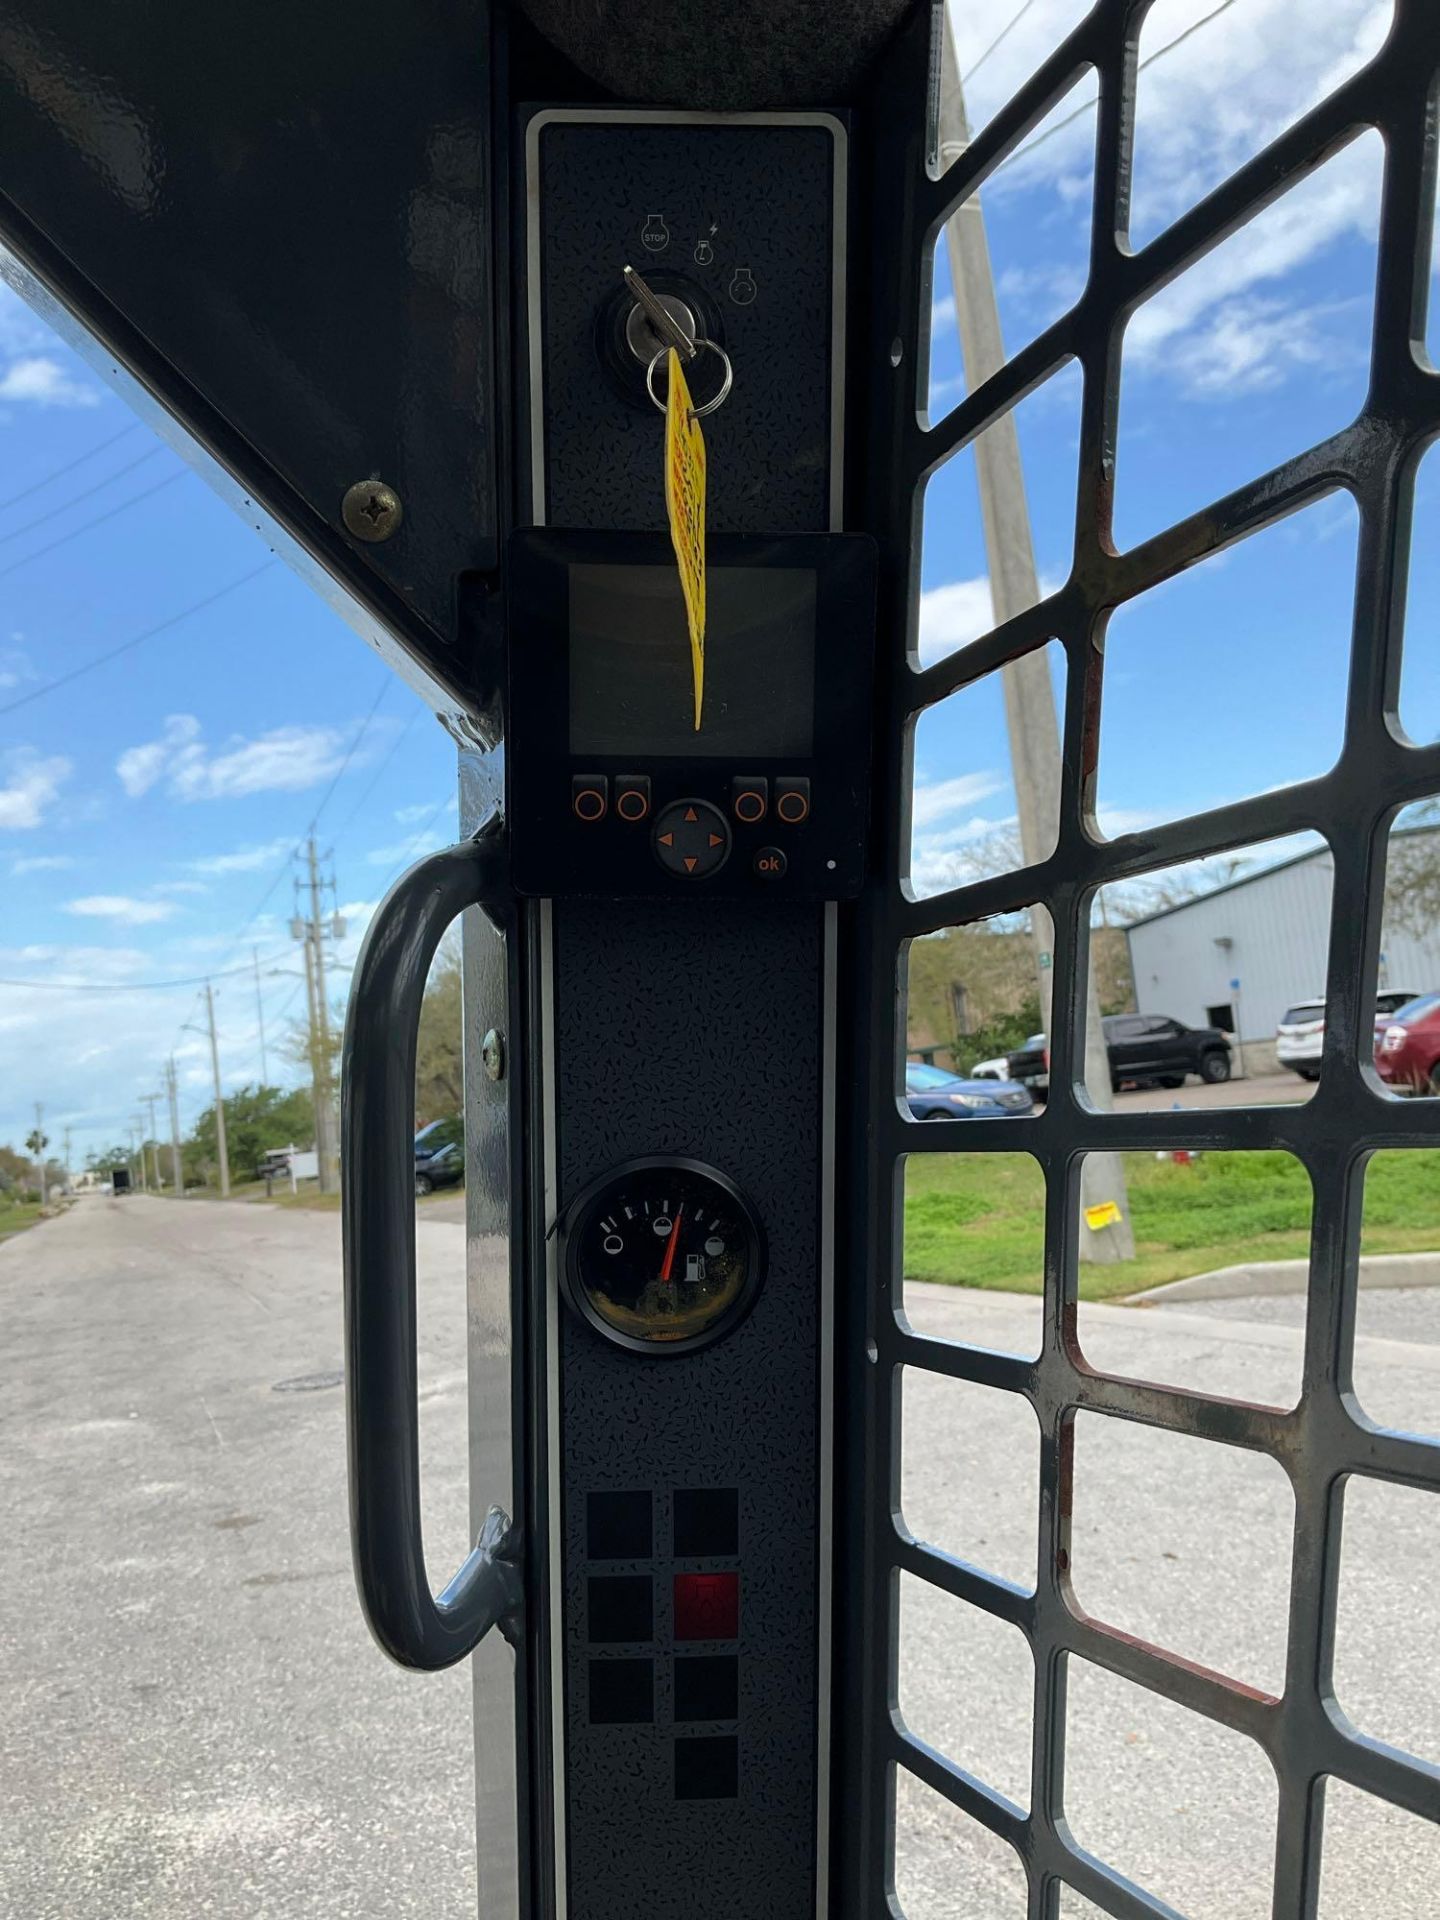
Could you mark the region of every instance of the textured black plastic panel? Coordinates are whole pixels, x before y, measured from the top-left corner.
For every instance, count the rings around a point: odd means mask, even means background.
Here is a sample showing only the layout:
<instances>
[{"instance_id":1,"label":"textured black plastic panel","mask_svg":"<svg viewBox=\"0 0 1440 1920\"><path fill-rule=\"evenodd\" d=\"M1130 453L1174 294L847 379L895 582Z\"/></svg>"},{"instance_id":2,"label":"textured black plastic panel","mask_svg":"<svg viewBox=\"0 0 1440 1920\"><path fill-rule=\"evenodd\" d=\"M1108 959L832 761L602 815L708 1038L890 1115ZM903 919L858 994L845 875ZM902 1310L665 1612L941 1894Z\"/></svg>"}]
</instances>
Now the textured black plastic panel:
<instances>
[{"instance_id":1,"label":"textured black plastic panel","mask_svg":"<svg viewBox=\"0 0 1440 1920\"><path fill-rule=\"evenodd\" d=\"M769 1277L751 1316L727 1339L696 1354L651 1358L615 1349L562 1309L560 1329L569 1897L570 1920L693 1920L703 1914L794 1920L814 1914L817 1658L817 1426L823 908L566 901L554 903L559 1193L563 1202L614 1163L642 1153L702 1154L738 1181L760 1213L769 1245ZM740 1570L740 1642L686 1642L685 1655L739 1654L739 1717L731 1723L685 1723L680 1737L739 1736L736 1798L677 1798L672 1574L676 1490L739 1488L738 1556L680 1560L681 1570ZM589 1574L654 1574L654 1643L592 1649L586 1639ZM653 1560L586 1562L588 1495L653 1490ZM654 1651L654 1724L591 1724L588 1707L591 1657L632 1658ZM726 1771L707 1763L680 1769L686 1790Z\"/></svg>"},{"instance_id":2,"label":"textured black plastic panel","mask_svg":"<svg viewBox=\"0 0 1440 1920\"><path fill-rule=\"evenodd\" d=\"M663 529L663 420L638 384L629 396L606 370L596 320L614 300L627 262L682 297L690 286L733 360L735 389L723 407L705 422L709 472L709 526L716 531L804 531L831 525L832 299L836 228L835 167L845 134L837 121L769 127L557 121L541 114L530 135L538 145L545 469L544 523L571 528ZM669 239L658 253L647 249L641 234L658 213ZM710 368L697 359L691 387L698 402L709 390ZM738 272L748 272L755 296L742 305L730 296ZM695 262L696 245L714 252L706 264Z\"/></svg>"}]
</instances>

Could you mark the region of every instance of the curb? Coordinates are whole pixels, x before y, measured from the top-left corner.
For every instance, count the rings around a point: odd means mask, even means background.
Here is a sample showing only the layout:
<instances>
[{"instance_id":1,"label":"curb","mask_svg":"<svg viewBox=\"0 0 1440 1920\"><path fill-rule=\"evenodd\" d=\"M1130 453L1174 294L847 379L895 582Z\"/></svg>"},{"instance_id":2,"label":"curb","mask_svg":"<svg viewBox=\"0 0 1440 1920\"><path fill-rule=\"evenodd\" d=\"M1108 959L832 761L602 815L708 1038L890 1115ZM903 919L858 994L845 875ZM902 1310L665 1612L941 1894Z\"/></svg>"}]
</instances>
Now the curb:
<instances>
[{"instance_id":1,"label":"curb","mask_svg":"<svg viewBox=\"0 0 1440 1920\"><path fill-rule=\"evenodd\" d=\"M1281 1295L1306 1292L1309 1281L1309 1262L1304 1259L1229 1266L1165 1284L1127 1298L1125 1305L1151 1305L1174 1301ZM1374 1288L1415 1288L1440 1287L1440 1251L1368 1256L1359 1261L1359 1285Z\"/></svg>"}]
</instances>

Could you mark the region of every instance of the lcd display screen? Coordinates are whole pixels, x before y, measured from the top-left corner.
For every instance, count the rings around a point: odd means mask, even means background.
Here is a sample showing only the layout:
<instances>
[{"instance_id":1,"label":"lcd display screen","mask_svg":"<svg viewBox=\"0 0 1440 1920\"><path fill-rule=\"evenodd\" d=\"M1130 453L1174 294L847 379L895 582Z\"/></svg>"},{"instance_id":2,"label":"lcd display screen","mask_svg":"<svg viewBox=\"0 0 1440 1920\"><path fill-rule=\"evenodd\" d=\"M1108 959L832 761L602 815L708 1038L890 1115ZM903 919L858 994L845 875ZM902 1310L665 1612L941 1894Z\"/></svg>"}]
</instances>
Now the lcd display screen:
<instances>
[{"instance_id":1,"label":"lcd display screen","mask_svg":"<svg viewBox=\"0 0 1440 1920\"><path fill-rule=\"evenodd\" d=\"M703 756L807 758L813 750L817 584L815 571L803 568L717 567L708 571L704 696L701 730L695 732L691 652L678 572L674 566L574 564L569 567L569 747L573 756Z\"/></svg>"}]
</instances>

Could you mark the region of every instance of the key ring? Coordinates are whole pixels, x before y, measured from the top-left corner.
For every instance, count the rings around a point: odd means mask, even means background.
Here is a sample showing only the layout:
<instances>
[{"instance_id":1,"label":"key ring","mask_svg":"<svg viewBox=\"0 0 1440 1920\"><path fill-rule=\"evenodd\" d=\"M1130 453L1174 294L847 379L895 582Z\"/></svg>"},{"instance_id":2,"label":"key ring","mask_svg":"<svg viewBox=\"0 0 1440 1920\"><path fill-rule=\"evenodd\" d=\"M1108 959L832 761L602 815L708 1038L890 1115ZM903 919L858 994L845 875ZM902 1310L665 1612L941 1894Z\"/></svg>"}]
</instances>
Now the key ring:
<instances>
[{"instance_id":1,"label":"key ring","mask_svg":"<svg viewBox=\"0 0 1440 1920\"><path fill-rule=\"evenodd\" d=\"M717 410L729 396L733 382L733 369L729 356L723 348L707 337L696 337L694 344L697 350L707 350L717 355L724 365L724 377L718 392L703 404L690 409L691 419L699 419ZM660 399L654 387L654 373L671 348L663 345L647 364L646 387L652 402L662 414L667 412L666 402Z\"/></svg>"}]
</instances>

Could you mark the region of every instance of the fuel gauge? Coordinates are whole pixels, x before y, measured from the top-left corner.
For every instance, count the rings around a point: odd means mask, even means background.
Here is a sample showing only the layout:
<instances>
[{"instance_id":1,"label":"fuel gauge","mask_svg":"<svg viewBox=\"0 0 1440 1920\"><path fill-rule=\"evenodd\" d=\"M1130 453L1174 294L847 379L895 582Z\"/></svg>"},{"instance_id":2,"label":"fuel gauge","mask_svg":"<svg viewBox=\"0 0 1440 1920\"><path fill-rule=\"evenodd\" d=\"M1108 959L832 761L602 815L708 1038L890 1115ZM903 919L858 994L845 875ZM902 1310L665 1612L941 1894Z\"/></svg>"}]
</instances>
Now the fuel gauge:
<instances>
[{"instance_id":1,"label":"fuel gauge","mask_svg":"<svg viewBox=\"0 0 1440 1920\"><path fill-rule=\"evenodd\" d=\"M716 1169L679 1157L653 1157L625 1163L585 1190L567 1210L562 1227L562 1270L570 1305L605 1337L631 1350L669 1353L693 1350L731 1331L750 1309L763 1277L763 1238L755 1214L738 1187Z\"/></svg>"}]
</instances>

